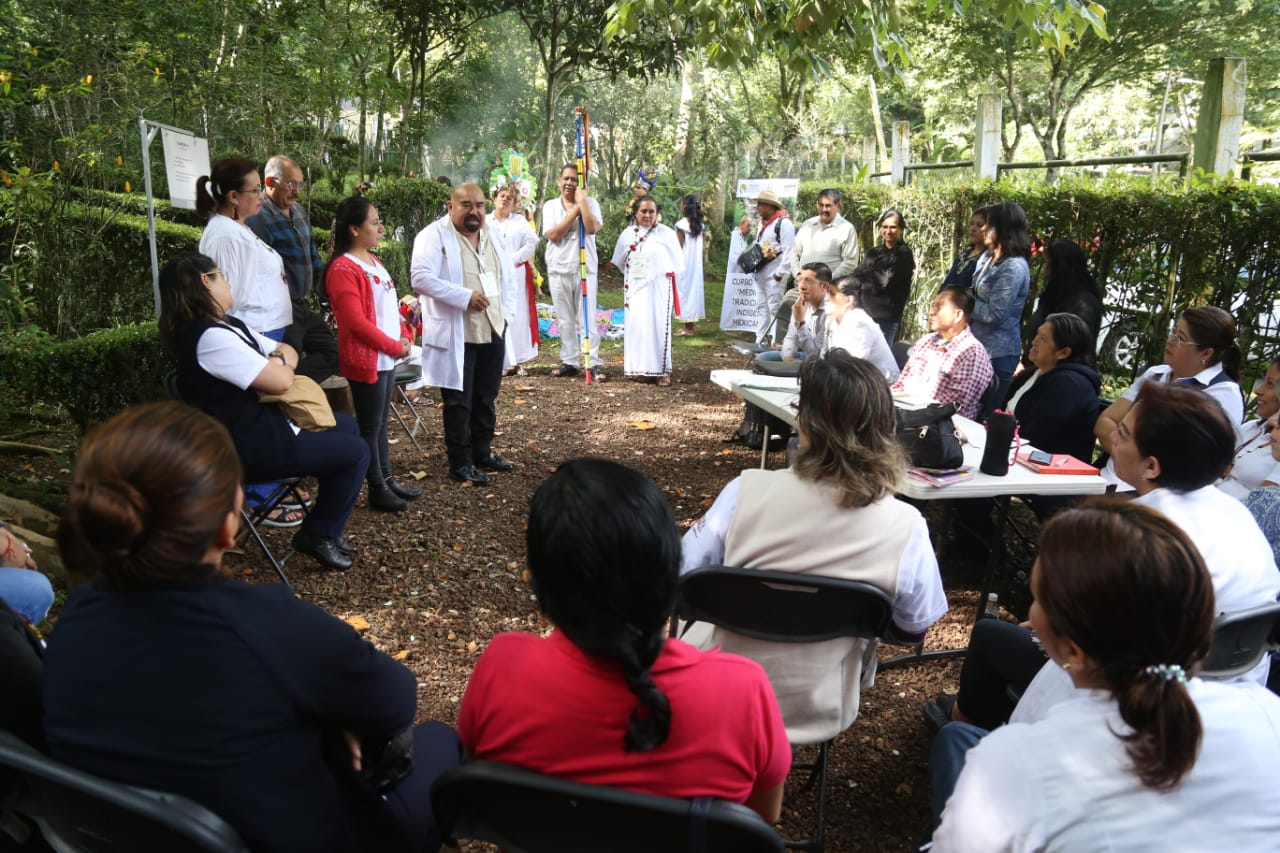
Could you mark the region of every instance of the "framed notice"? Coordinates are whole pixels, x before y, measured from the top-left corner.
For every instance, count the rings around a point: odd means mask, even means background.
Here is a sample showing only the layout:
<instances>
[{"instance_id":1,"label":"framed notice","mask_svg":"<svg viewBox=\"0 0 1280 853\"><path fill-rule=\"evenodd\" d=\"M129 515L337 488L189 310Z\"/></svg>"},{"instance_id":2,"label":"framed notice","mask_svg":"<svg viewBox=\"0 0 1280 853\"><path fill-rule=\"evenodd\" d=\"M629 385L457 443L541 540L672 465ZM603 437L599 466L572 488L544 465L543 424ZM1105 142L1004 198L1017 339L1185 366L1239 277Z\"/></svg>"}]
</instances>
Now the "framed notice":
<instances>
[{"instance_id":1,"label":"framed notice","mask_svg":"<svg viewBox=\"0 0 1280 853\"><path fill-rule=\"evenodd\" d=\"M163 149L171 203L175 208L196 209L195 188L197 179L201 176L210 174L210 164L207 139L161 127Z\"/></svg>"}]
</instances>

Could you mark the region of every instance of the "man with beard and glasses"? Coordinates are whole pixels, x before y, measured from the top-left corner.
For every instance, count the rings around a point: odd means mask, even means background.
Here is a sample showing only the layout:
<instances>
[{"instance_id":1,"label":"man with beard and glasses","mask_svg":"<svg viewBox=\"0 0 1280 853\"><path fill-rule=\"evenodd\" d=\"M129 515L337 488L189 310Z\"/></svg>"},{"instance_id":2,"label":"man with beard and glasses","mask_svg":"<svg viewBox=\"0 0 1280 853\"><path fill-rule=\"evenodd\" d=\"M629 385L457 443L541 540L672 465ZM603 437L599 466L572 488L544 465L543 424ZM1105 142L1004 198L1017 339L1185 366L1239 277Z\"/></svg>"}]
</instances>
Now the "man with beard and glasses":
<instances>
[{"instance_id":1,"label":"man with beard and glasses","mask_svg":"<svg viewBox=\"0 0 1280 853\"><path fill-rule=\"evenodd\" d=\"M425 228L415 237L411 267L412 289L426 297L422 326L422 375L427 385L440 387L444 406L443 419L450 478L456 481L485 487L490 481L484 470L507 472L514 467L490 448L496 421L495 401L500 384L505 350L506 319L515 315L515 271L500 234L486 222L486 200L480 187L472 182L454 186L446 214Z\"/></svg>"}]
</instances>

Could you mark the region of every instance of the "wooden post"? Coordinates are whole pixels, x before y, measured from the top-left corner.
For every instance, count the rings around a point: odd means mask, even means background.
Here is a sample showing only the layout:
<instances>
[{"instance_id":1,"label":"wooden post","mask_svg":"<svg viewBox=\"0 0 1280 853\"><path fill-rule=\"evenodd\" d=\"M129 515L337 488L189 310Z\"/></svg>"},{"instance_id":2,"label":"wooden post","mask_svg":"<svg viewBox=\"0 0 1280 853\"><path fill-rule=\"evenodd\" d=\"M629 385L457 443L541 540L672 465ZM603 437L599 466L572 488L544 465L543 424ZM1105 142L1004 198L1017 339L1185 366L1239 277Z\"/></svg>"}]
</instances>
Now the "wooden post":
<instances>
[{"instance_id":1,"label":"wooden post","mask_svg":"<svg viewBox=\"0 0 1280 853\"><path fill-rule=\"evenodd\" d=\"M1195 140L1193 166L1211 173L1227 175L1233 171L1239 154L1240 138L1244 110L1246 83L1246 59L1237 57L1220 57L1210 60L1201 100Z\"/></svg>"},{"instance_id":2,"label":"wooden post","mask_svg":"<svg viewBox=\"0 0 1280 853\"><path fill-rule=\"evenodd\" d=\"M905 121L899 121L894 123L892 134L891 182L895 185L904 185L906 172L905 168L910 159L909 138L909 123Z\"/></svg>"},{"instance_id":3,"label":"wooden post","mask_svg":"<svg viewBox=\"0 0 1280 853\"><path fill-rule=\"evenodd\" d=\"M974 138L974 168L976 179L998 179L998 166L1001 152L1002 98L998 93L986 93L979 96Z\"/></svg>"},{"instance_id":4,"label":"wooden post","mask_svg":"<svg viewBox=\"0 0 1280 853\"><path fill-rule=\"evenodd\" d=\"M875 138L871 136L862 137L860 160L868 169L868 174L879 171L879 166L877 158L877 146Z\"/></svg>"}]
</instances>

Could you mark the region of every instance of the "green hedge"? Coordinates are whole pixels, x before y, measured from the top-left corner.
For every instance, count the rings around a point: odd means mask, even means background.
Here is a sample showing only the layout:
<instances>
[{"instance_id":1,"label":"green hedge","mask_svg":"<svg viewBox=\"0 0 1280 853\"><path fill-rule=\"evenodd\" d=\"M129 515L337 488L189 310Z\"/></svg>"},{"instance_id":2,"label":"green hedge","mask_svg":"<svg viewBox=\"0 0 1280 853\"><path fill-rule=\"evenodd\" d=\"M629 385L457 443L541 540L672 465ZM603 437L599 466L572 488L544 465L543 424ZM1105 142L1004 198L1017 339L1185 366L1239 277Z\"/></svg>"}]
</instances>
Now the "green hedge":
<instances>
[{"instance_id":1,"label":"green hedge","mask_svg":"<svg viewBox=\"0 0 1280 853\"><path fill-rule=\"evenodd\" d=\"M872 244L875 218L889 205L901 209L908 226L905 239L915 252L917 268L913 298L903 325L908 333L924 331L924 311L965 237L969 213L976 207L1002 200L1015 201L1025 209L1032 232L1044 246L1056 239L1070 239L1085 247L1117 332L1132 329L1142 348L1128 365L1107 365L1123 377L1160 360L1172 314L1197 303L1220 305L1236 316L1248 374L1260 374L1280 335L1275 309L1280 273L1280 190L1266 186L1197 181L1157 180L1119 175L1100 180L1076 176L1051 184L1004 180L997 182L943 182L922 186L802 184L794 216L798 222L814 212L817 193L825 186L837 186L844 193L843 214L857 224L864 247ZM1033 290L1027 306L1028 315L1042 285L1040 263L1033 259Z\"/></svg>"},{"instance_id":2,"label":"green hedge","mask_svg":"<svg viewBox=\"0 0 1280 853\"><path fill-rule=\"evenodd\" d=\"M154 322L121 326L96 332L75 340L57 342L37 341L32 346L11 346L0 353L5 375L9 380L11 393L28 402L40 401L51 406L63 406L71 418L82 431L133 404L165 397L162 377L176 366L173 358L160 339Z\"/></svg>"}]
</instances>

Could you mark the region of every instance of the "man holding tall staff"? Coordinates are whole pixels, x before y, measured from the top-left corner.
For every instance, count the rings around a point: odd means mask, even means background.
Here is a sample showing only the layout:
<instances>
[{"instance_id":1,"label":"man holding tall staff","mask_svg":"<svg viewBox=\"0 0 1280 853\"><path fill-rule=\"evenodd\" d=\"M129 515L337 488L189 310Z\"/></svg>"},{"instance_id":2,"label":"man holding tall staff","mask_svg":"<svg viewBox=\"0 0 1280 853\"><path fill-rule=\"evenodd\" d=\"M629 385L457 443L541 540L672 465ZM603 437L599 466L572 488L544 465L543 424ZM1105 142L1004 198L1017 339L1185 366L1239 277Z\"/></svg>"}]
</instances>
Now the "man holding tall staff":
<instances>
[{"instance_id":1,"label":"man holding tall staff","mask_svg":"<svg viewBox=\"0 0 1280 853\"><path fill-rule=\"evenodd\" d=\"M589 358L594 381L605 381L606 376L599 368L599 333L595 320L596 313L598 260L595 235L601 229L602 219L600 205L579 185L577 165L570 163L563 166L559 180L561 195L544 203L542 214L542 231L547 240L545 255L548 283L560 332L560 366L552 371L552 377L574 377L581 372L580 352L584 322L590 334ZM587 307L583 317L578 226L579 218L584 226L587 285Z\"/></svg>"}]
</instances>

